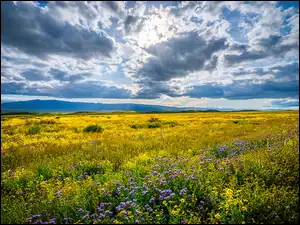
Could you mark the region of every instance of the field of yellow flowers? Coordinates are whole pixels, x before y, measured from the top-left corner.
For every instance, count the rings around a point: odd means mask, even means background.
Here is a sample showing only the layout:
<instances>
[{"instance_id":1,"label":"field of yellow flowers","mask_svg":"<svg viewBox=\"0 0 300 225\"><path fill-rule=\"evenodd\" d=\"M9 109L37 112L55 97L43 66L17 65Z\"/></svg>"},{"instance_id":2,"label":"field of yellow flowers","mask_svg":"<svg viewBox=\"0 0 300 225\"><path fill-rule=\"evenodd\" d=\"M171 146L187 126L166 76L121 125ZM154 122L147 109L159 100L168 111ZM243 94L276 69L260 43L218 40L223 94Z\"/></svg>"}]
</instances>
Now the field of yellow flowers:
<instances>
[{"instance_id":1,"label":"field of yellow flowers","mask_svg":"<svg viewBox=\"0 0 300 225\"><path fill-rule=\"evenodd\" d=\"M213 224L230 223L299 223L299 111L254 112L210 112L143 114L131 112L123 113L92 113L17 115L1 115L1 223L54 224L88 223L93 224L119 224L140 223L144 224L157 223L174 224L209 223Z\"/></svg>"}]
</instances>

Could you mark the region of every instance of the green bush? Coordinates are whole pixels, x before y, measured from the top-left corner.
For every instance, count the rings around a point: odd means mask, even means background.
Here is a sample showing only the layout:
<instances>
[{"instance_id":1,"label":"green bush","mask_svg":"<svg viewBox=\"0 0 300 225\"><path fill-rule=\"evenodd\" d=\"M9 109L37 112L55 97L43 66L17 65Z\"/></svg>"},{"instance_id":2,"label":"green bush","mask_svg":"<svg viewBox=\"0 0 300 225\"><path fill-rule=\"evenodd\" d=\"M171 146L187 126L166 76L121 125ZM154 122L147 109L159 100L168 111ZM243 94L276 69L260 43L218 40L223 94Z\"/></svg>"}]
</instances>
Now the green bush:
<instances>
[{"instance_id":1,"label":"green bush","mask_svg":"<svg viewBox=\"0 0 300 225\"><path fill-rule=\"evenodd\" d=\"M148 124L148 128L156 128L161 127L161 124L158 122L149 122Z\"/></svg>"},{"instance_id":2,"label":"green bush","mask_svg":"<svg viewBox=\"0 0 300 225\"><path fill-rule=\"evenodd\" d=\"M89 125L88 127L84 128L84 130L82 131L87 132L102 132L104 130L101 126L95 125Z\"/></svg>"},{"instance_id":3,"label":"green bush","mask_svg":"<svg viewBox=\"0 0 300 225\"><path fill-rule=\"evenodd\" d=\"M143 128L143 124L134 124L130 126L132 127L130 128L137 129Z\"/></svg>"},{"instance_id":4,"label":"green bush","mask_svg":"<svg viewBox=\"0 0 300 225\"><path fill-rule=\"evenodd\" d=\"M32 135L39 133L41 129L41 126L39 125L33 125L29 128L28 132L31 136Z\"/></svg>"},{"instance_id":5,"label":"green bush","mask_svg":"<svg viewBox=\"0 0 300 225\"><path fill-rule=\"evenodd\" d=\"M132 126L131 124L131 128L137 129L138 128L137 124L133 124Z\"/></svg>"},{"instance_id":6,"label":"green bush","mask_svg":"<svg viewBox=\"0 0 300 225\"><path fill-rule=\"evenodd\" d=\"M165 124L168 124L170 127L174 127L179 125L178 122L174 121L170 121Z\"/></svg>"}]
</instances>

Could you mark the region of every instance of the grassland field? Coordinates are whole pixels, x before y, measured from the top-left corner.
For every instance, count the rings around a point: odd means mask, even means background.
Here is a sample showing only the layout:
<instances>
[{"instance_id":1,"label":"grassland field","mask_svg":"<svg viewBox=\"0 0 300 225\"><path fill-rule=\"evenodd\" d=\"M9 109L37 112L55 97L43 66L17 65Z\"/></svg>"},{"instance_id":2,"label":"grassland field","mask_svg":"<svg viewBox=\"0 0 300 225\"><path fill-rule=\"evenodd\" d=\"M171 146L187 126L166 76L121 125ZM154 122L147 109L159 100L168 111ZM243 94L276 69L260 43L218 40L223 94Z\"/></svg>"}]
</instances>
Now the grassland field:
<instances>
[{"instance_id":1,"label":"grassland field","mask_svg":"<svg viewBox=\"0 0 300 225\"><path fill-rule=\"evenodd\" d=\"M1 115L1 223L56 224L78 224L82 223L99 224L157 223L172 224L210 223L215 224L242 223L295 224L299 222L299 110L295 111L249 112L208 112L153 114L131 113L102 113L14 115Z\"/></svg>"}]
</instances>

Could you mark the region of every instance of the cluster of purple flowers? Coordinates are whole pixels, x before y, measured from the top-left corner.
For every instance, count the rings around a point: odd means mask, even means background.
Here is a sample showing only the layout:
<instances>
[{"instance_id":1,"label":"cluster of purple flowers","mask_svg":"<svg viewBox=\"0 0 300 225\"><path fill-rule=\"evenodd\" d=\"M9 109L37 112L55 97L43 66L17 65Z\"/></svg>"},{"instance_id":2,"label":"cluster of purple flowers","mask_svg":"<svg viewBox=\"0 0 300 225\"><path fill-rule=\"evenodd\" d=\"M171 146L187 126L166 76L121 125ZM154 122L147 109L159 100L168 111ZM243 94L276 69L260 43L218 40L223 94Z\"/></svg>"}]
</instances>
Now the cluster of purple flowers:
<instances>
[{"instance_id":1,"label":"cluster of purple flowers","mask_svg":"<svg viewBox=\"0 0 300 225\"><path fill-rule=\"evenodd\" d=\"M180 196L182 196L186 193L187 189L188 188L183 188L180 192Z\"/></svg>"},{"instance_id":2,"label":"cluster of purple flowers","mask_svg":"<svg viewBox=\"0 0 300 225\"><path fill-rule=\"evenodd\" d=\"M169 189L160 191L158 192L160 193L159 200L163 201L161 200L168 200L172 198L175 194Z\"/></svg>"},{"instance_id":3,"label":"cluster of purple flowers","mask_svg":"<svg viewBox=\"0 0 300 225\"><path fill-rule=\"evenodd\" d=\"M56 224L56 218L53 218L49 220L49 223L48 221L44 221L40 220L41 216L41 214L37 214L35 215L31 215L26 221L27 223L32 222L32 224Z\"/></svg>"},{"instance_id":4,"label":"cluster of purple flowers","mask_svg":"<svg viewBox=\"0 0 300 225\"><path fill-rule=\"evenodd\" d=\"M124 208L136 207L136 200L131 201L121 202L116 208L116 210L120 211L126 209Z\"/></svg>"}]
</instances>

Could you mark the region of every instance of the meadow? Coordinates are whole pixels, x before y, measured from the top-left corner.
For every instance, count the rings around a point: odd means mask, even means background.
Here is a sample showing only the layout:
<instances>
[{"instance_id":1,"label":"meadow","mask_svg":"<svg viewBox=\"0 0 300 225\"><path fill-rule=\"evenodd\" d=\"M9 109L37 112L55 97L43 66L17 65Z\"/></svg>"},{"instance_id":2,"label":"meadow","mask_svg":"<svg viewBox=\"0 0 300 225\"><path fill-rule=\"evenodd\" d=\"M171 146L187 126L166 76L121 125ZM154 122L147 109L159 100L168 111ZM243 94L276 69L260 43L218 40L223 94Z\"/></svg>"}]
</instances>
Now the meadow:
<instances>
[{"instance_id":1,"label":"meadow","mask_svg":"<svg viewBox=\"0 0 300 225\"><path fill-rule=\"evenodd\" d=\"M53 224L57 223L122 224L137 223L192 224L264 223L273 224L291 223L295 224L299 222L299 111L278 111L266 112L254 111L252 112L209 112L150 114L132 113L101 113L14 115L1 115L1 223Z\"/></svg>"}]
</instances>

